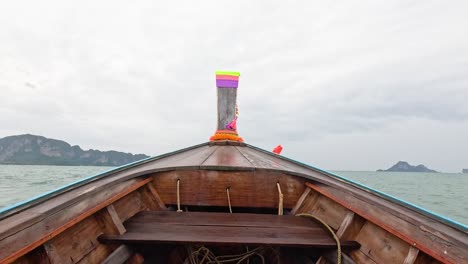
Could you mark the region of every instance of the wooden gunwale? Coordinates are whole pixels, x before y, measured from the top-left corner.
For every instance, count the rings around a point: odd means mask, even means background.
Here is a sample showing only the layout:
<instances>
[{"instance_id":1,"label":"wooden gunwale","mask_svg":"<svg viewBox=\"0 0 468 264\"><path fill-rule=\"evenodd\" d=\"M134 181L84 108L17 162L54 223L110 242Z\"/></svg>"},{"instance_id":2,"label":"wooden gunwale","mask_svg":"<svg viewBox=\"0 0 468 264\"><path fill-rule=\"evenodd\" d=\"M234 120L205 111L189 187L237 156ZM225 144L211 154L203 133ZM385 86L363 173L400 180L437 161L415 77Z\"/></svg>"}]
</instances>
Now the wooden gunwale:
<instances>
[{"instance_id":1,"label":"wooden gunwale","mask_svg":"<svg viewBox=\"0 0 468 264\"><path fill-rule=\"evenodd\" d=\"M46 233L41 235L41 237L21 248L17 249L0 259L0 263L9 263L13 261L58 235L67 229L91 215L102 209L130 193L145 185L153 180L153 178L147 178L136 183L127 188L123 191L117 194L89 209L78 215L69 221L62 224L58 227Z\"/></svg>"},{"instance_id":2,"label":"wooden gunwale","mask_svg":"<svg viewBox=\"0 0 468 264\"><path fill-rule=\"evenodd\" d=\"M369 208L364 209L364 208L357 206L352 206L349 201L349 199L339 198L334 193L327 191L326 186L319 186L307 182L306 185L310 188L329 198L352 211L371 222L375 224L413 246L417 248L443 263L459 263L460 258L456 257L455 258L450 255L445 250L441 249L444 242L448 242L452 245L457 246L458 250L451 247L452 250L459 255L465 250L468 245L466 243L466 236L464 242L461 236L459 241L452 237L447 236L447 238L453 238L448 241L439 237L437 237L443 241L434 242L440 244L440 247L435 250L427 246L428 241L432 239L428 234L424 233L424 236L420 236L421 232L413 232L414 237L410 237L403 232L398 230L396 226L402 223L395 223L388 221L381 220L382 216L378 217L369 212ZM413 225L417 226L424 225L418 221L417 223L400 218L400 215L394 215L395 218ZM369 206L378 207L375 201L366 199L361 201ZM391 214L391 210L387 207L383 207L387 213ZM335 190L335 192L344 192L341 190ZM383 210L381 213L386 214ZM355 198L360 200L358 196Z\"/></svg>"}]
</instances>

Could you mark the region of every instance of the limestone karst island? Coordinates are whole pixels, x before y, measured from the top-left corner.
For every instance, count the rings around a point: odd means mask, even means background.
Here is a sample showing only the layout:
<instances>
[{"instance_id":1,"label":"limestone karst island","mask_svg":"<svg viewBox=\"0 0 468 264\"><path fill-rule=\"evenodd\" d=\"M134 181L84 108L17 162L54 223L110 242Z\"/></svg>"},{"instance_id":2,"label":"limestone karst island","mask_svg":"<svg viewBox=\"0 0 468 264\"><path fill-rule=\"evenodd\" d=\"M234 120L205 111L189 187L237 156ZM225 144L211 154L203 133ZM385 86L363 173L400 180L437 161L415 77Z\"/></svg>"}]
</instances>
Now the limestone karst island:
<instances>
[{"instance_id":1,"label":"limestone karst island","mask_svg":"<svg viewBox=\"0 0 468 264\"><path fill-rule=\"evenodd\" d=\"M0 138L0 164L31 165L60 165L83 166L118 166L146 158L149 156L142 154L134 154L115 151L85 150L76 145L72 147L69 143L59 140L51 139L41 136L27 134Z\"/></svg>"},{"instance_id":2,"label":"limestone karst island","mask_svg":"<svg viewBox=\"0 0 468 264\"><path fill-rule=\"evenodd\" d=\"M376 171L396 172L433 172L433 173L437 172L437 171L430 169L425 166L421 164L416 166L410 165L408 162L404 161L400 161L388 169L384 170L378 170Z\"/></svg>"}]
</instances>

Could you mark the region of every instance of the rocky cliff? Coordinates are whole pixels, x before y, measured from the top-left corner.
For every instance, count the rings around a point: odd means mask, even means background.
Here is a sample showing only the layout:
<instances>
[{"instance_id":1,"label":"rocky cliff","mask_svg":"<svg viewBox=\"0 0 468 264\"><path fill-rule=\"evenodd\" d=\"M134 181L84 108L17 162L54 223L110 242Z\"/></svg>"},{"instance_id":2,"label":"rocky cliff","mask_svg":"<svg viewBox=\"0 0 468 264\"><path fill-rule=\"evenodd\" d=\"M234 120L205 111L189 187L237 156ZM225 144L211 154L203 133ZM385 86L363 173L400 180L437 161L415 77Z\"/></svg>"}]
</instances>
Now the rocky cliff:
<instances>
[{"instance_id":1,"label":"rocky cliff","mask_svg":"<svg viewBox=\"0 0 468 264\"><path fill-rule=\"evenodd\" d=\"M410 165L408 162L404 161L400 161L388 169L386 170L377 170L380 171L401 172L436 172L438 171L432 170L421 164L416 166Z\"/></svg>"},{"instance_id":2,"label":"rocky cliff","mask_svg":"<svg viewBox=\"0 0 468 264\"><path fill-rule=\"evenodd\" d=\"M130 153L126 153L114 151L83 150L78 146L73 146L61 140L51 139L40 136L25 134L27 135L8 136L10 137L0 138L0 164L40 165L71 165L118 166L149 157L143 154L134 155Z\"/></svg>"}]
</instances>

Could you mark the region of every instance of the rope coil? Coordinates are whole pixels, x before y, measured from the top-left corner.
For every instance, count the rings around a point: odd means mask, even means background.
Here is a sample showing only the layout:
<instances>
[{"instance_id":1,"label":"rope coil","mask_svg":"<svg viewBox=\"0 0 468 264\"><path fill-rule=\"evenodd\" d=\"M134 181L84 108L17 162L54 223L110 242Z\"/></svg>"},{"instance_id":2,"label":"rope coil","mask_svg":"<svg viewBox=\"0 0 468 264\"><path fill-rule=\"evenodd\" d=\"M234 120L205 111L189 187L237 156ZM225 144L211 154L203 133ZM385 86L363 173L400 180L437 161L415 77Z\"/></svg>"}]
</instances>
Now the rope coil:
<instances>
[{"instance_id":1,"label":"rope coil","mask_svg":"<svg viewBox=\"0 0 468 264\"><path fill-rule=\"evenodd\" d=\"M184 264L214 264L233 263L237 264L244 263L246 260L248 264L253 256L257 256L260 260L262 264L266 263L265 257L262 255L267 248L260 246L251 250L247 248L246 252L236 255L232 255L216 256L211 250L204 246L201 246L197 249L190 246L187 249L188 257L185 259Z\"/></svg>"}]
</instances>

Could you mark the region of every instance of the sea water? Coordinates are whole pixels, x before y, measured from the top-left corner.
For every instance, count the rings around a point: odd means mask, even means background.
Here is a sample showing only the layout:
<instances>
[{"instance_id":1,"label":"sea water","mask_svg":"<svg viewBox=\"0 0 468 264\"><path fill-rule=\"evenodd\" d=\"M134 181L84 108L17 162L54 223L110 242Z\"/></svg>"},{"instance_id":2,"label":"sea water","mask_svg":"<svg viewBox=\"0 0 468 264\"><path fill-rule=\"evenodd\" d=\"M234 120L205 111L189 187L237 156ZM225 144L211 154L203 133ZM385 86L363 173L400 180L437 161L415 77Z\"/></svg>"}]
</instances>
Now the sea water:
<instances>
[{"instance_id":1,"label":"sea water","mask_svg":"<svg viewBox=\"0 0 468 264\"><path fill-rule=\"evenodd\" d=\"M5 207L15 204L58 188L65 185L102 172L112 169L111 167L87 166L54 166L32 165L0 165L0 210Z\"/></svg>"},{"instance_id":2,"label":"sea water","mask_svg":"<svg viewBox=\"0 0 468 264\"><path fill-rule=\"evenodd\" d=\"M332 171L336 174L416 205L466 225L468 224L468 174L454 173L415 173L356 171ZM78 180L103 172L113 168L107 167L81 166L38 166L0 165L0 210L6 207Z\"/></svg>"},{"instance_id":3,"label":"sea water","mask_svg":"<svg viewBox=\"0 0 468 264\"><path fill-rule=\"evenodd\" d=\"M382 172L360 171L334 171L334 173L384 193L413 204L435 213L466 225L468 225L468 174L456 173L430 173L408 172Z\"/></svg>"}]
</instances>

